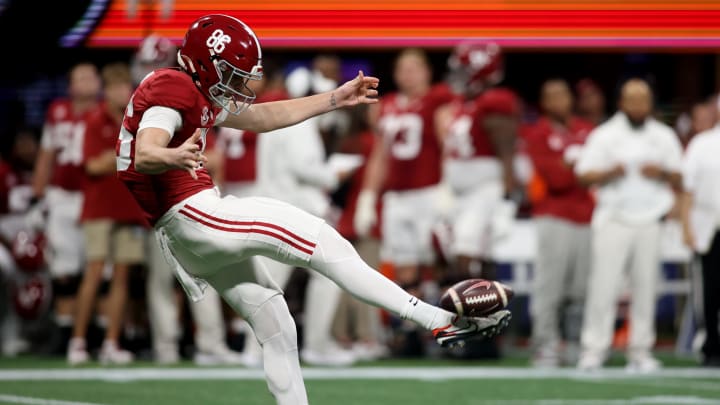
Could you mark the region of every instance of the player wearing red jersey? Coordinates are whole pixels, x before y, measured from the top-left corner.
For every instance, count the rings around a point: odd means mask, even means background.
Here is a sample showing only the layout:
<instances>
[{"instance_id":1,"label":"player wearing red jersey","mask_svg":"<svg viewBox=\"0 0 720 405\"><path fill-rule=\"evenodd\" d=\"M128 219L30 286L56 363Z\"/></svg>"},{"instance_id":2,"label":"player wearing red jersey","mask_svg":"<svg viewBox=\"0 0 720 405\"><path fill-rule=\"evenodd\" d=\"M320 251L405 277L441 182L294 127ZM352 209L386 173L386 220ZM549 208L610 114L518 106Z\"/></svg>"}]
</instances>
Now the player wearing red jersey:
<instances>
[{"instance_id":1,"label":"player wearing red jersey","mask_svg":"<svg viewBox=\"0 0 720 405\"><path fill-rule=\"evenodd\" d=\"M117 177L115 169L115 147L117 139L116 131L122 120L124 109L133 91L133 86L129 66L123 63L114 63L104 66L102 72L104 102L88 114L85 128L83 158L86 179L83 190L84 198L80 220L82 224L85 238L86 267L76 299L77 305L74 322L73 337L68 344L67 361L73 365L87 362L90 358L86 345L87 327L94 312L98 290L103 280L103 273L106 263L112 263L113 270L105 308L107 320L105 338L99 356L101 362L122 364L129 363L133 358L132 353L121 349L119 345L127 297L129 270L132 265L140 264L144 262L145 236L147 224L137 203Z\"/></svg>"},{"instance_id":2,"label":"player wearing red jersey","mask_svg":"<svg viewBox=\"0 0 720 405\"><path fill-rule=\"evenodd\" d=\"M224 183L221 188L223 193L240 197L245 197L257 194L256 188L258 163L258 133L225 127L217 129L217 140L216 147L222 154L224 158ZM275 71L273 67L269 69L265 66L263 80L249 83L250 87L258 94L257 103L285 100L289 98L284 86L284 79L280 71Z\"/></svg>"},{"instance_id":3,"label":"player wearing red jersey","mask_svg":"<svg viewBox=\"0 0 720 405\"><path fill-rule=\"evenodd\" d=\"M381 252L383 259L393 263L397 280L406 289L418 290L421 283L421 266L430 267L434 262L432 243L432 227L439 218L437 186L441 178L441 144L435 132L434 117L435 110L453 97L445 85L433 86L430 66L425 53L416 49L407 49L399 54L395 62L394 79L398 87L398 92L383 96L371 124L382 139L375 146L366 170L365 183L357 201L355 220L355 230L361 236L365 236L377 221L375 208L377 196L383 193L382 229L382 243Z\"/></svg>"},{"instance_id":4,"label":"player wearing red jersey","mask_svg":"<svg viewBox=\"0 0 720 405\"><path fill-rule=\"evenodd\" d=\"M79 274L84 266L84 239L79 222L83 196L82 192L84 173L82 162L83 137L85 130L84 119L88 111L96 107L100 94L100 79L96 67L89 63L80 63L72 68L69 75L69 98L56 99L48 108L42 134L40 151L33 173L33 191L37 200L43 199L47 208L47 221L45 230L50 254L48 258L49 270L53 276L56 320L61 329L67 328L68 336L74 311L74 299L79 281Z\"/></svg>"},{"instance_id":5,"label":"player wearing red jersey","mask_svg":"<svg viewBox=\"0 0 720 405\"><path fill-rule=\"evenodd\" d=\"M286 203L266 198L220 196L203 164L204 133L214 125L264 132L294 124L310 117L339 108L376 102L378 79L361 74L333 91L296 99L251 105L255 97L247 86L247 81L260 79L262 73L260 44L252 30L236 18L218 14L201 17L190 25L178 55L182 69L158 69L140 84L127 107L118 142L117 173L137 199L152 224L180 282L193 299L200 299L208 283L251 325L263 350L264 367L269 389L279 404L308 404L300 367L295 324L279 289L270 278L252 281L263 269L248 269L257 264L252 257L259 255L320 272L360 298L436 331L437 340L445 345L469 338L498 333L509 320L510 312L502 311L487 318L456 318L453 314L418 300L365 264L349 243L324 221Z\"/></svg>"},{"instance_id":6,"label":"player wearing red jersey","mask_svg":"<svg viewBox=\"0 0 720 405\"><path fill-rule=\"evenodd\" d=\"M590 225L594 204L589 190L579 182L572 169L580 154L582 146L593 127L591 123L573 114L573 97L568 83L561 79L551 79L544 82L541 89L541 104L543 116L526 131L528 151L537 175L546 186L546 196L533 205L533 215L537 233L538 247L530 312L532 316L533 364L540 367L557 367L563 361L560 328L562 323L566 347L579 346L579 338L591 256Z\"/></svg>"},{"instance_id":7,"label":"player wearing red jersey","mask_svg":"<svg viewBox=\"0 0 720 405\"><path fill-rule=\"evenodd\" d=\"M490 258L492 239L503 232L509 218L514 217L513 205L503 202L503 197L509 197L519 189L515 171L515 146L519 121L519 100L511 90L497 86L503 75L502 55L499 47L495 43L481 42L467 42L458 45L453 51L448 61L450 71L449 82L455 92L463 97L439 109L436 121L440 132L444 139L444 177L454 194L454 204L451 218L452 226L452 259L461 278L469 275L493 278L491 268L482 268L491 263Z\"/></svg>"}]
</instances>

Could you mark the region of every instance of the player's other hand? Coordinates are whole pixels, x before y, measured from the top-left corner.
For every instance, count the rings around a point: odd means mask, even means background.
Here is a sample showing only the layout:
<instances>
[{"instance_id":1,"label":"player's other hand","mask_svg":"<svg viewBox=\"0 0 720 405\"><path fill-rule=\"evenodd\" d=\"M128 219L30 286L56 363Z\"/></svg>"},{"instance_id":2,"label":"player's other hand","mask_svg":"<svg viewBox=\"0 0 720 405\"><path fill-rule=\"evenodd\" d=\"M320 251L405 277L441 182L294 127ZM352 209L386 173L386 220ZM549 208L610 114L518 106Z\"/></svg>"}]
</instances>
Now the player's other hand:
<instances>
[{"instance_id":1,"label":"player's other hand","mask_svg":"<svg viewBox=\"0 0 720 405\"><path fill-rule=\"evenodd\" d=\"M207 162L207 158L201 152L201 148L198 143L202 135L201 129L197 129L185 142L176 148L173 158L172 166L180 169L184 169L189 172L193 179L197 179L197 175L195 171L197 169L203 164Z\"/></svg>"},{"instance_id":2,"label":"player's other hand","mask_svg":"<svg viewBox=\"0 0 720 405\"><path fill-rule=\"evenodd\" d=\"M377 88L379 84L379 79L375 77L365 76L363 72L359 71L357 76L352 80L346 82L331 93L331 105L338 108L342 107L353 106L359 104L371 104L379 102Z\"/></svg>"},{"instance_id":3,"label":"player's other hand","mask_svg":"<svg viewBox=\"0 0 720 405\"><path fill-rule=\"evenodd\" d=\"M371 229L377 222L377 217L376 208L377 196L374 191L366 190L362 190L359 195L357 201L355 214L353 219L353 223L357 236L364 237L369 234Z\"/></svg>"}]
</instances>

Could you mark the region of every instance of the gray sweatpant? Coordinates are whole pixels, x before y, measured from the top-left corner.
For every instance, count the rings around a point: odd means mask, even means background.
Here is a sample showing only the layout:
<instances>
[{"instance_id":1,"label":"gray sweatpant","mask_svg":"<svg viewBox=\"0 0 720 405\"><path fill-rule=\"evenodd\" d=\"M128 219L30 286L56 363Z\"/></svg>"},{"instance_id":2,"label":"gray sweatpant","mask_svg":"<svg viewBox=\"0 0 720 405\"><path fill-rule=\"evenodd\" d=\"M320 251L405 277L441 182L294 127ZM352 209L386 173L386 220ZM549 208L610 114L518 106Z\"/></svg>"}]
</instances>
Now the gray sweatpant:
<instances>
[{"instance_id":1,"label":"gray sweatpant","mask_svg":"<svg viewBox=\"0 0 720 405\"><path fill-rule=\"evenodd\" d=\"M560 316L564 316L565 324L565 336L569 341L578 342L582 321L583 307L591 258L590 227L555 217L542 216L535 219L538 244L538 248L533 276L533 286L530 301L530 313L532 317L532 341L534 349L546 353L557 351L561 340L560 327Z\"/></svg>"}]
</instances>

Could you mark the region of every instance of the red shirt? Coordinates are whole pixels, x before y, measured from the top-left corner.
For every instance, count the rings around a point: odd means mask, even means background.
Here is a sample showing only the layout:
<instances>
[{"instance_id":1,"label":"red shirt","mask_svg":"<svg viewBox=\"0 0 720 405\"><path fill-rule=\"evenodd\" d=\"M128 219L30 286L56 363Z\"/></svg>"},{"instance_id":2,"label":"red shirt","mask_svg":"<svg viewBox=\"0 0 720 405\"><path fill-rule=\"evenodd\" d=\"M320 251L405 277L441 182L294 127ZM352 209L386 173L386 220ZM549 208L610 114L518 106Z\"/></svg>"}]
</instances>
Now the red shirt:
<instances>
[{"instance_id":1,"label":"red shirt","mask_svg":"<svg viewBox=\"0 0 720 405\"><path fill-rule=\"evenodd\" d=\"M448 88L443 85L436 85L426 95L419 99L411 102L404 96L398 93L392 93L384 97L381 102L378 126L381 137L388 147L389 151L388 171L384 187L388 190L406 190L422 188L437 184L440 180L441 172L441 147L435 130L434 119L434 113L439 106L450 101L453 97Z\"/></svg>"},{"instance_id":2,"label":"red shirt","mask_svg":"<svg viewBox=\"0 0 720 405\"><path fill-rule=\"evenodd\" d=\"M15 172L9 164L4 161L0 161L0 215L7 214L9 211L9 198L11 189L18 184L19 180Z\"/></svg>"},{"instance_id":3,"label":"red shirt","mask_svg":"<svg viewBox=\"0 0 720 405\"><path fill-rule=\"evenodd\" d=\"M228 183L247 182L253 182L256 180L257 164L257 147L258 133L230 128L219 128L217 132L217 138L216 147L223 152L225 158L224 171L224 181ZM287 94L283 91L270 91L259 96L255 103L259 103L282 100L288 98Z\"/></svg>"},{"instance_id":4,"label":"red shirt","mask_svg":"<svg viewBox=\"0 0 720 405\"><path fill-rule=\"evenodd\" d=\"M538 176L545 182L547 190L546 196L535 204L533 208L533 215L538 216L543 215L554 216L574 222L585 224L590 222L594 205L593 199L588 189L582 186L578 181L571 166L566 163L564 157L565 152L569 147L583 145L589 133L593 128L592 124L577 117L571 118L567 129L555 125L548 119L543 117L535 124L527 128L527 150Z\"/></svg>"},{"instance_id":5,"label":"red shirt","mask_svg":"<svg viewBox=\"0 0 720 405\"><path fill-rule=\"evenodd\" d=\"M51 103L47 111L40 145L43 149L55 151L56 155L50 184L72 191L82 191L84 177L83 158L82 154L83 148L83 138L85 131L85 119L87 112L76 115L73 111L71 101L66 99L59 99Z\"/></svg>"},{"instance_id":6,"label":"red shirt","mask_svg":"<svg viewBox=\"0 0 720 405\"><path fill-rule=\"evenodd\" d=\"M117 177L115 172L109 174L96 176L87 174L84 189L84 200L80 220L109 219L119 223L140 224L146 225L143 213L138 204L128 190ZM101 105L89 114L86 120L86 129L83 152L85 165L91 159L96 158L109 151L115 151L120 125L108 112L105 105Z\"/></svg>"},{"instance_id":7,"label":"red shirt","mask_svg":"<svg viewBox=\"0 0 720 405\"><path fill-rule=\"evenodd\" d=\"M346 202L336 226L339 233L346 238L352 240L357 238L357 234L354 228L354 219L358 197L362 189L365 173L367 160L370 156L375 140L376 135L369 131L350 137L344 138L338 149L341 153L360 154L365 158L365 163L360 167L356 171L350 179L350 187L346 198ZM382 204L381 206L382 199L378 199L376 207L377 218L379 219L371 230L370 235L376 238L380 239Z\"/></svg>"},{"instance_id":8,"label":"red shirt","mask_svg":"<svg viewBox=\"0 0 720 405\"><path fill-rule=\"evenodd\" d=\"M143 210L148 221L153 225L172 206L201 191L215 187L206 168L199 168L196 172L198 179L193 179L186 170L174 169L155 175L144 174L136 171L134 166L135 146L135 138L144 112L154 106L162 106L178 110L182 119L182 127L174 133L167 147L177 147L190 138L196 129L201 128L206 132L214 126L216 117L222 110L213 106L195 85L188 74L178 69L167 68L156 70L142 82L134 92L124 118L117 146L118 166L118 176L129 189ZM205 135L198 143L202 150L205 146Z\"/></svg>"},{"instance_id":9,"label":"red shirt","mask_svg":"<svg viewBox=\"0 0 720 405\"><path fill-rule=\"evenodd\" d=\"M480 157L495 157L496 153L491 140L484 127L484 118L490 115L519 116L520 110L519 100L513 91L505 88L498 87L486 91L473 100L465 101L456 101L456 115L448 134L445 145L448 156L453 159L470 159Z\"/></svg>"}]
</instances>

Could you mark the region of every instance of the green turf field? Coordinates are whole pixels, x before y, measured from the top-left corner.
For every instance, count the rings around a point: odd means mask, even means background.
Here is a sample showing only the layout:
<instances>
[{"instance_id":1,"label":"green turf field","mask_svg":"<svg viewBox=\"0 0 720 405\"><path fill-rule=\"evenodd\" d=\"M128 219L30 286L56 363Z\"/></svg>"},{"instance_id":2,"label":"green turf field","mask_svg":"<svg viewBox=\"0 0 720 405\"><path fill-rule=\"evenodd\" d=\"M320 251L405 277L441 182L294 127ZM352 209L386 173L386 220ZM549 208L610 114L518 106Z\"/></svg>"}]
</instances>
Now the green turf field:
<instances>
[{"instance_id":1,"label":"green turf field","mask_svg":"<svg viewBox=\"0 0 720 405\"><path fill-rule=\"evenodd\" d=\"M345 369L305 368L310 403L315 405L426 404L539 404L543 405L588 404L720 404L720 371L694 367L695 363L689 360L664 359L667 367L657 374L642 376L627 374L621 366L622 360L613 360L610 367L595 374L581 374L570 368L551 371L538 371L525 367L526 359L510 358L497 362L406 360L388 360ZM185 363L177 367L166 368L154 367L151 363L141 362L130 368L100 368L95 365L68 369L60 359L19 358L14 360L0 359L0 404L82 405L111 404L194 405L249 404L273 404L260 371L241 368L201 368Z\"/></svg>"}]
</instances>

